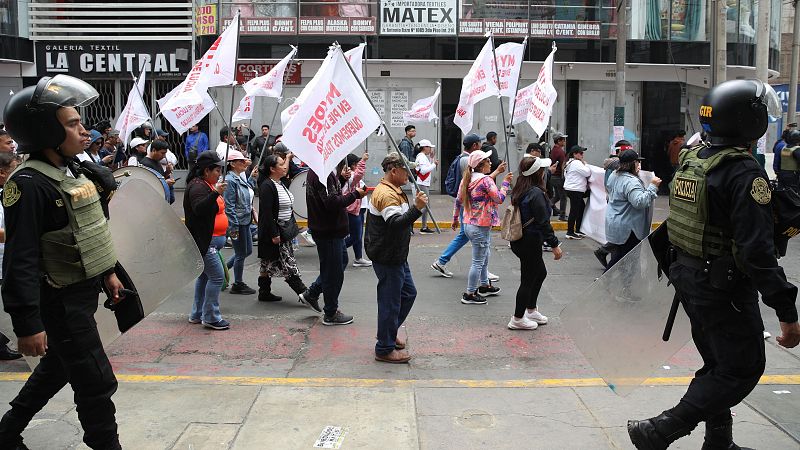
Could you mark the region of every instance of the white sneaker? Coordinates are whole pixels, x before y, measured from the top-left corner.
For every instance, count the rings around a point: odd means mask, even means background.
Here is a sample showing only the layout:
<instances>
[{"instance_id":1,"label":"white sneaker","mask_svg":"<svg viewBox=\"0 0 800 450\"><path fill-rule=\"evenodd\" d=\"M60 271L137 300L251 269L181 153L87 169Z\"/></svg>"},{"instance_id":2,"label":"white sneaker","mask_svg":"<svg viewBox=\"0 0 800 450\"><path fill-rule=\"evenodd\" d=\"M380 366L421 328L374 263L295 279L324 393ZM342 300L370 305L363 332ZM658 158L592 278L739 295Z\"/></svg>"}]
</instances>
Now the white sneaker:
<instances>
[{"instance_id":1,"label":"white sneaker","mask_svg":"<svg viewBox=\"0 0 800 450\"><path fill-rule=\"evenodd\" d=\"M519 319L513 316L512 317L508 324L508 328L512 330L534 330L539 326L536 322L528 319L527 315Z\"/></svg>"},{"instance_id":2,"label":"white sneaker","mask_svg":"<svg viewBox=\"0 0 800 450\"><path fill-rule=\"evenodd\" d=\"M453 273L448 270L447 271L446 265L442 265L438 263L438 260L432 263L430 267L444 277L449 278L453 277Z\"/></svg>"},{"instance_id":3,"label":"white sneaker","mask_svg":"<svg viewBox=\"0 0 800 450\"><path fill-rule=\"evenodd\" d=\"M304 246L314 247L317 245L316 244L308 230L306 230L302 232L301 231L300 236L302 236L306 243L306 245Z\"/></svg>"},{"instance_id":4,"label":"white sneaker","mask_svg":"<svg viewBox=\"0 0 800 450\"><path fill-rule=\"evenodd\" d=\"M525 318L535 322L539 325L543 325L548 323L548 318L542 314L537 310L535 310L531 313L526 310Z\"/></svg>"},{"instance_id":5,"label":"white sneaker","mask_svg":"<svg viewBox=\"0 0 800 450\"><path fill-rule=\"evenodd\" d=\"M372 266L372 262L366 259L362 258L358 259L355 259L353 263L353 267L370 267Z\"/></svg>"},{"instance_id":6,"label":"white sneaker","mask_svg":"<svg viewBox=\"0 0 800 450\"><path fill-rule=\"evenodd\" d=\"M498 282L500 281L500 277L490 272L487 272L489 282Z\"/></svg>"}]
</instances>

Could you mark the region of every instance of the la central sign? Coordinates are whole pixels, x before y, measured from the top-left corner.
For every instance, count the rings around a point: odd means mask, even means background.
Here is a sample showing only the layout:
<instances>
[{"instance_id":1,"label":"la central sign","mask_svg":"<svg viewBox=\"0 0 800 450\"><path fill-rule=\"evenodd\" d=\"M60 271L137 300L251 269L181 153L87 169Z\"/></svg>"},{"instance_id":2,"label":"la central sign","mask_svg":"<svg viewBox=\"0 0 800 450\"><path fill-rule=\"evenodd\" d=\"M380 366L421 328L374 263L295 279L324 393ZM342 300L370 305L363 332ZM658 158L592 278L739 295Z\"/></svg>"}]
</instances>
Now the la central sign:
<instances>
[{"instance_id":1,"label":"la central sign","mask_svg":"<svg viewBox=\"0 0 800 450\"><path fill-rule=\"evenodd\" d=\"M176 44L169 46L158 43L122 43L106 44L77 42L79 43L37 44L37 69L40 75L62 73L80 76L124 77L129 77L131 72L137 75L145 69L150 77L185 76L189 68L189 45Z\"/></svg>"}]
</instances>

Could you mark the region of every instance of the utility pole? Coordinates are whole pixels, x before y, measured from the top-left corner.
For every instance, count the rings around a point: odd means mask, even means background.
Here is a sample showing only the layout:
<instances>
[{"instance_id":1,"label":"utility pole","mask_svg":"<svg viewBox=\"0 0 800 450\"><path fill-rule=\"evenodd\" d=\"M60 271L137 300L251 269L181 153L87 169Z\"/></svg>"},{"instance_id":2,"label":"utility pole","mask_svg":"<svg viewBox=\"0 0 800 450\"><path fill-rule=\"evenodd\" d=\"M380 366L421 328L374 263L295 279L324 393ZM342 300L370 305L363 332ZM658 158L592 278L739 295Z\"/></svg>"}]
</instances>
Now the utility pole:
<instances>
[{"instance_id":1,"label":"utility pole","mask_svg":"<svg viewBox=\"0 0 800 450\"><path fill-rule=\"evenodd\" d=\"M793 36L790 75L787 123L796 123L797 97L798 73L798 67L800 64L800 14L798 14L798 0L794 0L794 7Z\"/></svg>"},{"instance_id":2,"label":"utility pole","mask_svg":"<svg viewBox=\"0 0 800 450\"><path fill-rule=\"evenodd\" d=\"M757 7L756 52L756 77L764 82L768 81L769 46L770 36L770 0L758 0Z\"/></svg>"},{"instance_id":3,"label":"utility pole","mask_svg":"<svg viewBox=\"0 0 800 450\"><path fill-rule=\"evenodd\" d=\"M626 48L627 38L627 0L622 0L618 2L617 11L617 23L616 62L615 97L614 120L614 126L624 126L625 114L625 88L626 84L625 79Z\"/></svg>"},{"instance_id":4,"label":"utility pole","mask_svg":"<svg viewBox=\"0 0 800 450\"><path fill-rule=\"evenodd\" d=\"M713 50L712 59L712 81L711 85L714 86L726 81L727 76L726 72L727 60L727 43L726 20L727 6L725 0L713 0L715 3L713 26L713 35L712 46Z\"/></svg>"}]
</instances>

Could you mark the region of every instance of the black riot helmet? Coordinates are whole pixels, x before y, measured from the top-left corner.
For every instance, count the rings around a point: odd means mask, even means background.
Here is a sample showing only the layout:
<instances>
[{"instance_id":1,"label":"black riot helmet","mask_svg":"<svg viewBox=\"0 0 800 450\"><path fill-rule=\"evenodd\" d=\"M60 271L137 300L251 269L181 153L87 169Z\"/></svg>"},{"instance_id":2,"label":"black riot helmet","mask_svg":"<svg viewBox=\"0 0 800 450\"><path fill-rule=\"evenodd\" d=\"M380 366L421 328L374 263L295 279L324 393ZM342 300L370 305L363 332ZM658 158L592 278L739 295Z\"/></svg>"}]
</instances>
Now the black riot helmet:
<instances>
[{"instance_id":1,"label":"black riot helmet","mask_svg":"<svg viewBox=\"0 0 800 450\"><path fill-rule=\"evenodd\" d=\"M66 132L56 116L57 110L63 107L83 107L90 104L99 97L98 92L89 84L79 79L66 75L57 75L53 77L44 77L34 86L26 87L11 97L4 110L3 119L6 129L14 140L18 143L17 153L28 153L40 151L46 148L57 149L66 138Z\"/></svg>"},{"instance_id":2,"label":"black riot helmet","mask_svg":"<svg viewBox=\"0 0 800 450\"><path fill-rule=\"evenodd\" d=\"M787 132L784 138L787 146L792 147L800 145L800 130L792 130Z\"/></svg>"},{"instance_id":3,"label":"black riot helmet","mask_svg":"<svg viewBox=\"0 0 800 450\"><path fill-rule=\"evenodd\" d=\"M781 115L781 107L777 95L771 86L759 80L747 79L726 81L712 88L703 99L699 110L700 122L709 139L713 145L745 145L763 136L771 119L775 119Z\"/></svg>"}]
</instances>

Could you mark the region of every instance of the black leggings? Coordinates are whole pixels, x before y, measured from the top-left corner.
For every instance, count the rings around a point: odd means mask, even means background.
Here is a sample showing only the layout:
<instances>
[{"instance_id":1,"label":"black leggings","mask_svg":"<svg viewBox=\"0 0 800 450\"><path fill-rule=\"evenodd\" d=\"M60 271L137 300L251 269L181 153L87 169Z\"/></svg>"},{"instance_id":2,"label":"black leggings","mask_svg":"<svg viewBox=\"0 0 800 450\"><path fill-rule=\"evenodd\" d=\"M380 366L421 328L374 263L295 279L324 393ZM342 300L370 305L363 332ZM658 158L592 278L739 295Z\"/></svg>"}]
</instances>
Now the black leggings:
<instances>
[{"instance_id":1,"label":"black leggings","mask_svg":"<svg viewBox=\"0 0 800 450\"><path fill-rule=\"evenodd\" d=\"M585 209L584 192L566 191L568 198L569 198L570 208L568 219L568 233L573 233L580 230Z\"/></svg>"},{"instance_id":2,"label":"black leggings","mask_svg":"<svg viewBox=\"0 0 800 450\"><path fill-rule=\"evenodd\" d=\"M634 232L631 232L626 242L622 244L617 244L613 245L611 252L611 258L607 265L607 269L606 270L610 269L620 260L639 244L640 240L636 236Z\"/></svg>"},{"instance_id":3,"label":"black leggings","mask_svg":"<svg viewBox=\"0 0 800 450\"><path fill-rule=\"evenodd\" d=\"M520 267L521 275L520 284L516 296L516 304L514 316L521 319L524 316L526 309L533 309L537 307L537 299L544 281L547 275L547 271L542 254L542 242L540 238L527 235L520 240L511 242L511 247L512 251L520 260Z\"/></svg>"}]
</instances>

